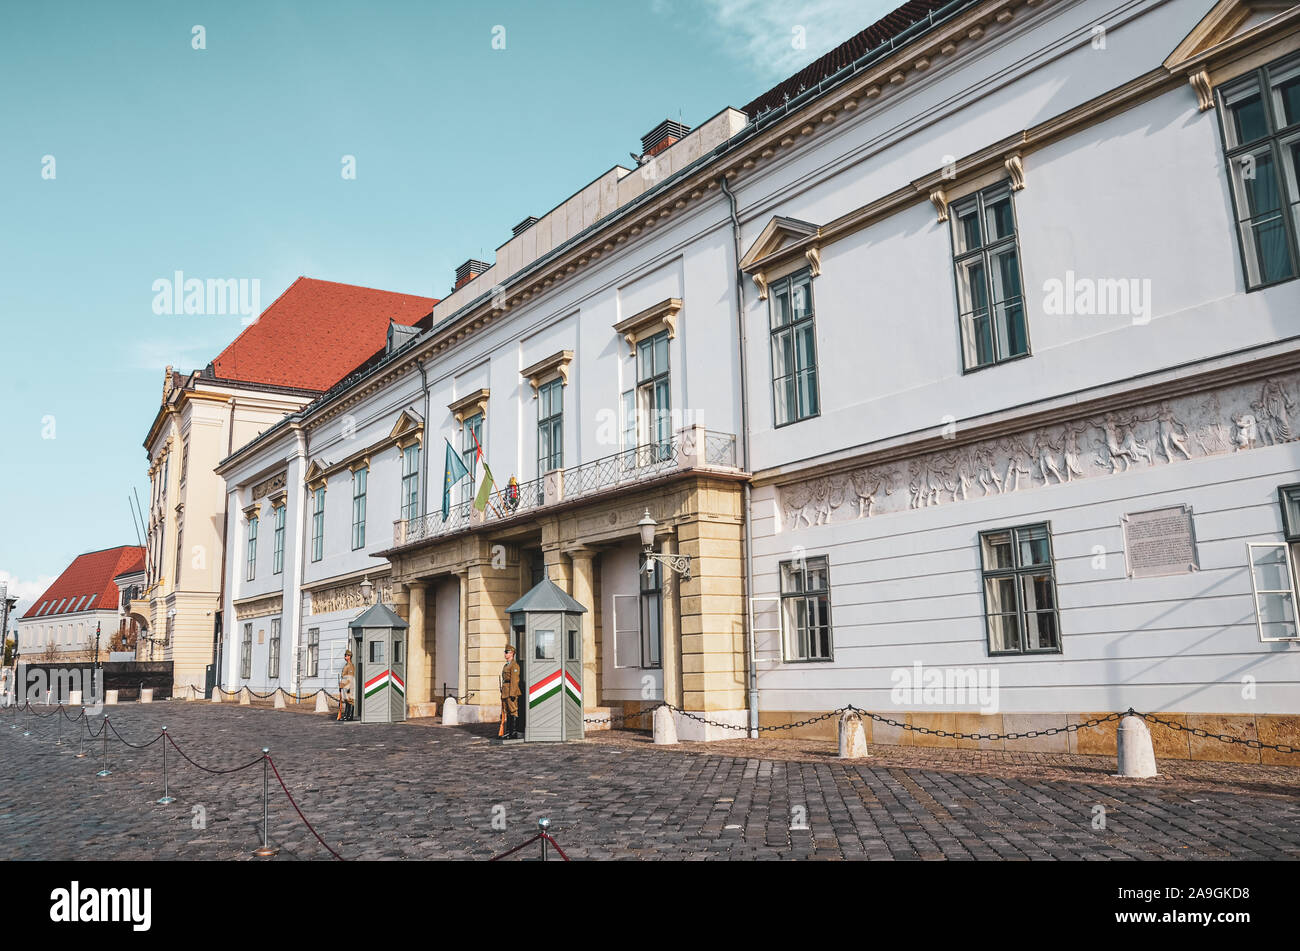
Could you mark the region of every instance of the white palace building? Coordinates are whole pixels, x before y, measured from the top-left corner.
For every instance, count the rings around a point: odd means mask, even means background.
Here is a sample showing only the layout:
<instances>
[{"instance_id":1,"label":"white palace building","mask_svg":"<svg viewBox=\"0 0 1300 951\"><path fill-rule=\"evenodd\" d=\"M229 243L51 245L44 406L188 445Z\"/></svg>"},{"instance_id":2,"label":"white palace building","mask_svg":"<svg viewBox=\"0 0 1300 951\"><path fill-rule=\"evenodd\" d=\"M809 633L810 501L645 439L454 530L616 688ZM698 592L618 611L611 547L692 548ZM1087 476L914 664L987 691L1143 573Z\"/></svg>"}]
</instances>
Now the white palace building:
<instances>
[{"instance_id":1,"label":"white palace building","mask_svg":"<svg viewBox=\"0 0 1300 951\"><path fill-rule=\"evenodd\" d=\"M229 498L220 681L226 689L333 690L365 580L407 620L405 699L413 716L455 694L471 718L496 720L502 647L513 636L506 608L545 574L589 610L582 617L582 702L590 718L666 701L722 725L678 719L683 739L745 735L747 727L793 722L850 703L920 727L990 731L1043 729L1130 708L1271 743L1300 740L1300 647L1295 610L1300 511L1300 7L1295 3L1189 0L914 0L742 109L725 109L693 129L666 121L645 138L638 168L613 167L542 217L523 220L490 264L470 260L419 328L394 328L387 351L219 463ZM1158 729L1161 756L1276 756ZM1019 749L1113 750L1113 725L1024 741ZM448 444L472 474L455 482L443 517ZM483 512L471 503L483 471L478 444L497 484ZM873 741L958 743L875 726ZM644 555L639 532L652 519L656 560Z\"/></svg>"}]
</instances>

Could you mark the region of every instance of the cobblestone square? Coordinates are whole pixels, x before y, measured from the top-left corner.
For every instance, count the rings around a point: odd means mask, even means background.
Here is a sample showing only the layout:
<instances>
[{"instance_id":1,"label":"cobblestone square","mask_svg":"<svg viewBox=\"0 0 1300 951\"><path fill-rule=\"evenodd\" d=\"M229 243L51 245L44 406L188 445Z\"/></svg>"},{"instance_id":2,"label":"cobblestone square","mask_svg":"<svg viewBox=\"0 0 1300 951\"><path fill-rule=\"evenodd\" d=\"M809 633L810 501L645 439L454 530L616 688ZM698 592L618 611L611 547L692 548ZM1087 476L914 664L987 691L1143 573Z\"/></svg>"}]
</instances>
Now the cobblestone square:
<instances>
[{"instance_id":1,"label":"cobblestone square","mask_svg":"<svg viewBox=\"0 0 1300 951\"><path fill-rule=\"evenodd\" d=\"M304 814L328 844L347 859L488 859L532 837L539 817L550 818L552 834L571 859L922 859L1292 859L1300 857L1300 769L1181 763L1153 781L1112 780L1105 759L874 748L868 761L840 762L815 743L756 741L744 756L745 741L656 749L642 733L606 733L566 745L493 745L487 726L443 727L424 720L392 725L336 723L322 715L234 705L174 702L105 708L118 732L136 745L156 738L164 724L180 749L204 767L229 768L256 761L264 745ZM0 794L0 830L16 858L50 860L241 859L261 843L262 765L223 775L205 773L170 751L167 764L173 804L162 806L162 743L131 750L110 733L108 777L98 778L103 740L85 741L91 756L76 759L78 725L32 715L33 736L23 736L25 717L6 710L0 721L0 751L8 781ZM329 858L271 776L270 837L282 860ZM534 846L514 858L536 859Z\"/></svg>"}]
</instances>

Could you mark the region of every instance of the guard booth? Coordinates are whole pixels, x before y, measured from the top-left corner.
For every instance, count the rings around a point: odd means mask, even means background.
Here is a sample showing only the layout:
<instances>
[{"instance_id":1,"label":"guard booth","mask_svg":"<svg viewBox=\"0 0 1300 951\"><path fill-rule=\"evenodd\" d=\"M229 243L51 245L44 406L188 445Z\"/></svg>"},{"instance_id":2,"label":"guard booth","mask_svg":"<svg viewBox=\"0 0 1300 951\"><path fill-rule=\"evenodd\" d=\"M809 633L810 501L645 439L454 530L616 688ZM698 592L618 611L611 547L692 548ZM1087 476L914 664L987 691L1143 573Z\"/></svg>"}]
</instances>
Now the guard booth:
<instances>
[{"instance_id":1,"label":"guard booth","mask_svg":"<svg viewBox=\"0 0 1300 951\"><path fill-rule=\"evenodd\" d=\"M511 619L511 639L521 671L520 713L523 718L524 738L526 742L557 742L584 738L582 683L583 679L581 615L588 610L545 576L539 583L507 609Z\"/></svg>"},{"instance_id":2,"label":"guard booth","mask_svg":"<svg viewBox=\"0 0 1300 951\"><path fill-rule=\"evenodd\" d=\"M408 623L383 603L378 603L366 610L349 624L356 677L357 708L362 722L399 722L406 720L405 681L405 651Z\"/></svg>"}]
</instances>

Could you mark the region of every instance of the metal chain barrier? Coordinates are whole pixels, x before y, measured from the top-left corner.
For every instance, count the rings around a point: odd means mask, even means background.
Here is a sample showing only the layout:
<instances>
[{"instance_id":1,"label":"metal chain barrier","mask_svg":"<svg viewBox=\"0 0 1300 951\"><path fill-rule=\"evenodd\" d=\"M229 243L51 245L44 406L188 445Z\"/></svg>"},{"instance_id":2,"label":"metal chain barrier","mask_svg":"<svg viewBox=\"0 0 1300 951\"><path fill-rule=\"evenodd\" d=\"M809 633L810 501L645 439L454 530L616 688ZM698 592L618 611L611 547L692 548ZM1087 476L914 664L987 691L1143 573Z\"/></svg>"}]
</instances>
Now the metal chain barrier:
<instances>
[{"instance_id":1,"label":"metal chain barrier","mask_svg":"<svg viewBox=\"0 0 1300 951\"><path fill-rule=\"evenodd\" d=\"M345 860L335 850L330 847L305 817L278 771L273 759L267 754L266 759L290 802L293 806L299 817L320 843L336 859L341 861Z\"/></svg>"},{"instance_id":2,"label":"metal chain barrier","mask_svg":"<svg viewBox=\"0 0 1300 951\"><path fill-rule=\"evenodd\" d=\"M1173 721L1168 721L1147 713L1139 713L1130 708L1126 715L1135 715L1147 721L1159 724L1168 728L1204 738L1212 738L1224 743L1244 745L1253 749L1267 749L1284 753L1300 753L1300 748L1293 747L1287 744L1268 744L1258 740L1244 739L1226 734L1215 734L1199 728L1191 728Z\"/></svg>"},{"instance_id":3,"label":"metal chain barrier","mask_svg":"<svg viewBox=\"0 0 1300 951\"><path fill-rule=\"evenodd\" d=\"M505 858L540 840L543 844L542 861L546 861L545 843L549 842L564 862L570 861L555 839L548 833L543 831L538 833L518 846L493 857L487 861L497 861Z\"/></svg>"}]
</instances>

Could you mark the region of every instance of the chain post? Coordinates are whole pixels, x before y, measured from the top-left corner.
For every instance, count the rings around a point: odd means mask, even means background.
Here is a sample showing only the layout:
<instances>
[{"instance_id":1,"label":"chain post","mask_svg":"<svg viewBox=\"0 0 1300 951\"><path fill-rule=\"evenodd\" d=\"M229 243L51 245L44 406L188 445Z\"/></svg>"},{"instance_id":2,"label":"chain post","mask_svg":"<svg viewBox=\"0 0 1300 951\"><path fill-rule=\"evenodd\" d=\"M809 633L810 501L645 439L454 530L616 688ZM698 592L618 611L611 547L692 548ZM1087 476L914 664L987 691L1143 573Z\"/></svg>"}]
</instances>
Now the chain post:
<instances>
[{"instance_id":1,"label":"chain post","mask_svg":"<svg viewBox=\"0 0 1300 951\"><path fill-rule=\"evenodd\" d=\"M104 715L102 729L103 743L102 747L103 753L102 767L95 775L101 778L111 775L111 770L108 765L107 751L108 743L109 715Z\"/></svg>"},{"instance_id":2,"label":"chain post","mask_svg":"<svg viewBox=\"0 0 1300 951\"><path fill-rule=\"evenodd\" d=\"M163 725L162 730L163 736L162 740L163 756L164 796L155 803L161 805L166 805L175 802L175 798L169 795L167 746L168 744L167 727Z\"/></svg>"},{"instance_id":3,"label":"chain post","mask_svg":"<svg viewBox=\"0 0 1300 951\"><path fill-rule=\"evenodd\" d=\"M264 795L263 838L262 845L257 849L252 854L262 857L270 857L276 855L279 850L269 845L269 748L262 748L263 760Z\"/></svg>"},{"instance_id":4,"label":"chain post","mask_svg":"<svg viewBox=\"0 0 1300 951\"><path fill-rule=\"evenodd\" d=\"M549 818L541 818L537 821L540 832L539 838L541 843L541 861L547 862L547 843L548 831L550 824Z\"/></svg>"},{"instance_id":5,"label":"chain post","mask_svg":"<svg viewBox=\"0 0 1300 951\"><path fill-rule=\"evenodd\" d=\"M83 722L82 728L78 729L79 743L79 751L75 754L75 758L84 758L88 755L85 749L85 736L89 726ZM83 709L83 716L79 719L85 719Z\"/></svg>"}]
</instances>

